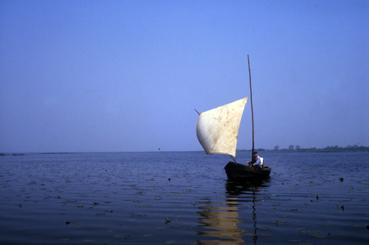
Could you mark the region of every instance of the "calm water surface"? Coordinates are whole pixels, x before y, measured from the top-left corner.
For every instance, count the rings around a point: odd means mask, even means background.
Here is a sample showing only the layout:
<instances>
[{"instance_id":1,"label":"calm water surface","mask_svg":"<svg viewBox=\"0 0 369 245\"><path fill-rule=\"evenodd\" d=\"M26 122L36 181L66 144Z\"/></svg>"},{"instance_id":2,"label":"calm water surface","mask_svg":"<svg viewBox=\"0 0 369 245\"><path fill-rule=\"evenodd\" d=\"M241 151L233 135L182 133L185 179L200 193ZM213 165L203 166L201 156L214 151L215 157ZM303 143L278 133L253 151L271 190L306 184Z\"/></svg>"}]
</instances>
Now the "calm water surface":
<instances>
[{"instance_id":1,"label":"calm water surface","mask_svg":"<svg viewBox=\"0 0 369 245\"><path fill-rule=\"evenodd\" d=\"M223 168L228 159L221 156L207 156L200 152L172 153L159 153L91 153L69 154L29 154L18 156L0 156L0 244L192 244L369 244L369 153L291 153L265 152L263 156L272 168L271 180L263 183L241 185L227 181ZM238 158L247 160L248 152L241 152Z\"/></svg>"}]
</instances>

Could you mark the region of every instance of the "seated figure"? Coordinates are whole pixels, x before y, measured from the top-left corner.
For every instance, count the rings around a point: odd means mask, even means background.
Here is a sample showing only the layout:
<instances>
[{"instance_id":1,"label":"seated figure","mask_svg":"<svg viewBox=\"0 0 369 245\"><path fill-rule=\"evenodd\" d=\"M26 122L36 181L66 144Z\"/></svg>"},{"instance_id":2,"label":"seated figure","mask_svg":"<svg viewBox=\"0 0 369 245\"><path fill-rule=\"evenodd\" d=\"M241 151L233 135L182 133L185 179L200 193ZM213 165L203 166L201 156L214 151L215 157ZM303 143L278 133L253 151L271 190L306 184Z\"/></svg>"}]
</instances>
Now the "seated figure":
<instances>
[{"instance_id":1,"label":"seated figure","mask_svg":"<svg viewBox=\"0 0 369 245\"><path fill-rule=\"evenodd\" d=\"M262 168L263 166L263 158L260 156L258 154L255 150L252 154L252 160L249 162L248 163L249 166L258 167Z\"/></svg>"}]
</instances>

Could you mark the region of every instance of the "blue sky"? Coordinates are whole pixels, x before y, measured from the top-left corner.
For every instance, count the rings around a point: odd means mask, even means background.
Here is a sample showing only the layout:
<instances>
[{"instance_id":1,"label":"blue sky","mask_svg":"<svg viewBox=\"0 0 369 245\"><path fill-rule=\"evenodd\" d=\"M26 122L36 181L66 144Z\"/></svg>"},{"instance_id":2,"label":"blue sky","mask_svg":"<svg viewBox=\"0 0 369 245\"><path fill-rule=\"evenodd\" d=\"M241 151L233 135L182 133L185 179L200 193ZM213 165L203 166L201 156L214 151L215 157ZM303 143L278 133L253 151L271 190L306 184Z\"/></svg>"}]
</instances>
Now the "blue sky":
<instances>
[{"instance_id":1,"label":"blue sky","mask_svg":"<svg viewBox=\"0 0 369 245\"><path fill-rule=\"evenodd\" d=\"M248 95L246 53L251 55L254 88L256 147L272 148L275 144L283 147L294 144L302 147L357 144L369 145L369 1L131 1L10 1L2 0L0 7L0 152L94 151L152 151L159 147L163 150L201 150L195 134L196 114L194 108L203 111ZM250 109L248 104L243 118L239 139L239 148L251 148Z\"/></svg>"}]
</instances>

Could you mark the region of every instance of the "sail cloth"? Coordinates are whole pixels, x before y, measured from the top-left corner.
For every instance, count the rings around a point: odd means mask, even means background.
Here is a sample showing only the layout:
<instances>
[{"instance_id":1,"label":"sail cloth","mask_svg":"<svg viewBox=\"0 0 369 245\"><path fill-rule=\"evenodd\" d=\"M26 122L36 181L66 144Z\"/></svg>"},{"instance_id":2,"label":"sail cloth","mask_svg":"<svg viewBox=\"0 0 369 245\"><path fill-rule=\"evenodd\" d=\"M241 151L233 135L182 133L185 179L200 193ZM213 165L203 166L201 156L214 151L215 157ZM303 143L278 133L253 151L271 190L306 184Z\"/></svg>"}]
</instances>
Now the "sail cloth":
<instances>
[{"instance_id":1,"label":"sail cloth","mask_svg":"<svg viewBox=\"0 0 369 245\"><path fill-rule=\"evenodd\" d=\"M197 124L197 138L207 154L225 154L234 157L236 156L237 139L241 120L244 109L247 102L247 97L246 97L222 106L200 113Z\"/></svg>"}]
</instances>

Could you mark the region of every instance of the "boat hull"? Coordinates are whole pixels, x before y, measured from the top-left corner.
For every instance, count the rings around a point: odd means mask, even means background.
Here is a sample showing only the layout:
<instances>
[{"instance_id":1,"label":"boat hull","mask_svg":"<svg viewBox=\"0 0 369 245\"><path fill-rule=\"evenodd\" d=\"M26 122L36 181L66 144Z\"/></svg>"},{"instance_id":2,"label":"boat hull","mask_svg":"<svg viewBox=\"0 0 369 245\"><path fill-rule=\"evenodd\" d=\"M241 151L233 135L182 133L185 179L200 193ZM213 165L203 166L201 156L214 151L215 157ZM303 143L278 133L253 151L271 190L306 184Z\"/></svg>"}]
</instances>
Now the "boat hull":
<instances>
[{"instance_id":1,"label":"boat hull","mask_svg":"<svg viewBox=\"0 0 369 245\"><path fill-rule=\"evenodd\" d=\"M257 167L248 166L246 165L233 162L227 162L229 163L225 166L225 170L227 175L229 179L236 180L245 180L260 179L264 179L269 178L271 170L272 169L266 166L265 166L261 168Z\"/></svg>"}]
</instances>

